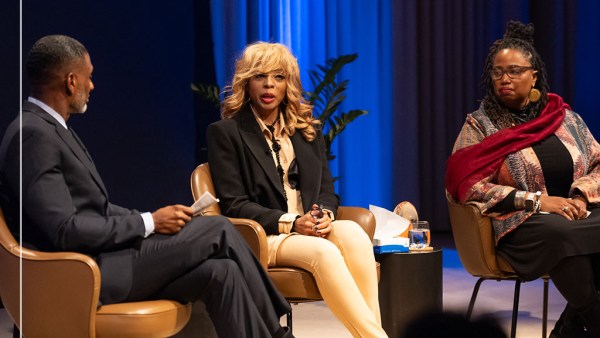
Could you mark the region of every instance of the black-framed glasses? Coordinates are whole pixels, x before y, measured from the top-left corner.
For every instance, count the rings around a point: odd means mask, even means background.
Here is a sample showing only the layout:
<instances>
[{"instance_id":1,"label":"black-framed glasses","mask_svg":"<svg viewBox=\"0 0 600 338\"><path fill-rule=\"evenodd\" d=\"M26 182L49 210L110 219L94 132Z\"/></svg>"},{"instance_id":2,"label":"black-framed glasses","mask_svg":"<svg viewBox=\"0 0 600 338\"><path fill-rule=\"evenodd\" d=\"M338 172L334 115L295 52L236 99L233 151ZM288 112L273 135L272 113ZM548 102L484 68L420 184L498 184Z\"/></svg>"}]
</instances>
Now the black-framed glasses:
<instances>
[{"instance_id":1,"label":"black-framed glasses","mask_svg":"<svg viewBox=\"0 0 600 338\"><path fill-rule=\"evenodd\" d=\"M506 70L499 67L493 68L490 73L492 79L494 80L498 80L502 78L504 74L507 74L509 78L513 79L518 78L526 71L529 70L533 70L536 68L529 66L510 66L510 67L506 69Z\"/></svg>"}]
</instances>

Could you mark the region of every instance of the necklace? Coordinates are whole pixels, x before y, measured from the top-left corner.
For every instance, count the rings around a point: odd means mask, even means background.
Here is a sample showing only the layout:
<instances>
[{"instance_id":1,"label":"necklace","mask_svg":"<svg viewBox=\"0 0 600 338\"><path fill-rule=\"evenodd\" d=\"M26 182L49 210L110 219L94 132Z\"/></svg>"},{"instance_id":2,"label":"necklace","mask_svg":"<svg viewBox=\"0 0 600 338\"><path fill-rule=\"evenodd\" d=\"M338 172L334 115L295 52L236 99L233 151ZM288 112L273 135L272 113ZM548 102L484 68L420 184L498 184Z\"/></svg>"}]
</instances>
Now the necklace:
<instances>
[{"instance_id":1,"label":"necklace","mask_svg":"<svg viewBox=\"0 0 600 338\"><path fill-rule=\"evenodd\" d=\"M528 104L528 105L520 109L513 109L509 108L508 110L509 110L511 116L515 122L517 124L521 124L527 122L531 120L535 117L534 113L530 104Z\"/></svg>"},{"instance_id":2,"label":"necklace","mask_svg":"<svg viewBox=\"0 0 600 338\"><path fill-rule=\"evenodd\" d=\"M277 171L279 175L283 190L285 198L287 202L287 195L285 191L284 180L284 172L283 168L281 164L280 154L281 146L278 142L280 141L275 138L275 131L274 124L270 125L266 125L267 129L271 132L272 139L271 137L272 145L272 150L275 154L277 165Z\"/></svg>"}]
</instances>

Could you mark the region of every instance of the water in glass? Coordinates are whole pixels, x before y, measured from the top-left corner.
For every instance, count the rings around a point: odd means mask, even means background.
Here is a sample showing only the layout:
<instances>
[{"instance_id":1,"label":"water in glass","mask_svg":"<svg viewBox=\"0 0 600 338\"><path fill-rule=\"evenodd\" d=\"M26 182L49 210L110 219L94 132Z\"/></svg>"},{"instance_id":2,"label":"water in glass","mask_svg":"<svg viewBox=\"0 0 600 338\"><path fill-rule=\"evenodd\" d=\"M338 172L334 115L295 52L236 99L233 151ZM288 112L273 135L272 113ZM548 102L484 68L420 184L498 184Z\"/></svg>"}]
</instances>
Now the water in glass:
<instances>
[{"instance_id":1,"label":"water in glass","mask_svg":"<svg viewBox=\"0 0 600 338\"><path fill-rule=\"evenodd\" d=\"M412 229L410 229L408 233L409 241L409 245L411 249L422 249L429 246L430 242L430 232L429 225L427 221L415 221L412 225Z\"/></svg>"},{"instance_id":2,"label":"water in glass","mask_svg":"<svg viewBox=\"0 0 600 338\"><path fill-rule=\"evenodd\" d=\"M409 236L410 248L413 249L421 249L427 247L428 245L430 234L429 236L430 232L428 229L411 229L413 230L409 230Z\"/></svg>"}]
</instances>

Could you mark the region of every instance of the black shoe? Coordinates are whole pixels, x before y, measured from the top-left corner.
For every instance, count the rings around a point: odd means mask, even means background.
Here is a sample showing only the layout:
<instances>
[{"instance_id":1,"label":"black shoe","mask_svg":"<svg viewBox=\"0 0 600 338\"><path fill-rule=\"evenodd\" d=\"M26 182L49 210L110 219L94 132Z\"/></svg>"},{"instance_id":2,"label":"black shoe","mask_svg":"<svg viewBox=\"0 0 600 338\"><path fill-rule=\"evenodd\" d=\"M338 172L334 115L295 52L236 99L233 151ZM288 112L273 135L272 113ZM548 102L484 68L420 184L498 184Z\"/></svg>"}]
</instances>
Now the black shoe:
<instances>
[{"instance_id":1,"label":"black shoe","mask_svg":"<svg viewBox=\"0 0 600 338\"><path fill-rule=\"evenodd\" d=\"M561 336L561 332L564 325L565 317L567 317L567 315L570 315L571 309L571 308L567 303L567 305L561 314L549 336L549 338L560 338Z\"/></svg>"},{"instance_id":2,"label":"black shoe","mask_svg":"<svg viewBox=\"0 0 600 338\"><path fill-rule=\"evenodd\" d=\"M551 332L549 338L589 338L594 337L586 329L582 318L571 306L567 304L561 315L556 323L554 328Z\"/></svg>"},{"instance_id":3,"label":"black shoe","mask_svg":"<svg viewBox=\"0 0 600 338\"><path fill-rule=\"evenodd\" d=\"M561 331L560 338L590 338L594 337L590 332L586 330L586 329L581 322L579 319L578 323L574 323L573 325L565 325Z\"/></svg>"},{"instance_id":4,"label":"black shoe","mask_svg":"<svg viewBox=\"0 0 600 338\"><path fill-rule=\"evenodd\" d=\"M590 337L600 338L600 299L597 299L593 304L583 311L576 311L581 316L582 322L585 327L590 334Z\"/></svg>"}]
</instances>

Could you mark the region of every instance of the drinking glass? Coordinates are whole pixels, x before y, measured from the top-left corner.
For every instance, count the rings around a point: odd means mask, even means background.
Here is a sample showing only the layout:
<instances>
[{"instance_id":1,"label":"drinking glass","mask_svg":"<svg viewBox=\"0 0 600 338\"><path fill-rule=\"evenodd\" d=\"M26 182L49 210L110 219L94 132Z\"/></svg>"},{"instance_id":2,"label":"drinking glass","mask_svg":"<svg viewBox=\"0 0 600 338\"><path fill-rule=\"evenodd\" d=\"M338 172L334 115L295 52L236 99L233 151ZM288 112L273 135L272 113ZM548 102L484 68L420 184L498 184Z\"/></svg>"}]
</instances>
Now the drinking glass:
<instances>
[{"instance_id":1,"label":"drinking glass","mask_svg":"<svg viewBox=\"0 0 600 338\"><path fill-rule=\"evenodd\" d=\"M409 249L423 249L429 246L430 242L430 230L428 221L412 221L412 229L409 229L408 235L409 241Z\"/></svg>"}]
</instances>

